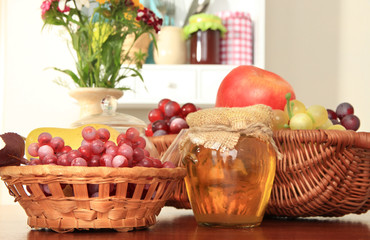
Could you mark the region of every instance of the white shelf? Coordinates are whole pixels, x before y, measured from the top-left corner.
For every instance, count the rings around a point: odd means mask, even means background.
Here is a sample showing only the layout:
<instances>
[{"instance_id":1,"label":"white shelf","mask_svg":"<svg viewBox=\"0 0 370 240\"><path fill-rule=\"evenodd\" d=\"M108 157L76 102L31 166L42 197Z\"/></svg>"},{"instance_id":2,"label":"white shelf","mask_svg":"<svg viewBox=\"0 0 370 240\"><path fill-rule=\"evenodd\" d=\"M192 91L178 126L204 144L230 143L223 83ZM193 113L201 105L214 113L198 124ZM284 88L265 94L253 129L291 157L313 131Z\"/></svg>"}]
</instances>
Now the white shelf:
<instances>
[{"instance_id":1,"label":"white shelf","mask_svg":"<svg viewBox=\"0 0 370 240\"><path fill-rule=\"evenodd\" d=\"M156 106L159 101L163 98L167 98L182 103L191 102L200 107L210 107L214 106L218 88L221 82L230 71L237 66L233 65L157 65L152 64L143 66L142 73L145 82L143 83L138 80L131 82L131 83L135 91L125 92L125 96L120 99L118 108L150 108Z\"/></svg>"}]
</instances>

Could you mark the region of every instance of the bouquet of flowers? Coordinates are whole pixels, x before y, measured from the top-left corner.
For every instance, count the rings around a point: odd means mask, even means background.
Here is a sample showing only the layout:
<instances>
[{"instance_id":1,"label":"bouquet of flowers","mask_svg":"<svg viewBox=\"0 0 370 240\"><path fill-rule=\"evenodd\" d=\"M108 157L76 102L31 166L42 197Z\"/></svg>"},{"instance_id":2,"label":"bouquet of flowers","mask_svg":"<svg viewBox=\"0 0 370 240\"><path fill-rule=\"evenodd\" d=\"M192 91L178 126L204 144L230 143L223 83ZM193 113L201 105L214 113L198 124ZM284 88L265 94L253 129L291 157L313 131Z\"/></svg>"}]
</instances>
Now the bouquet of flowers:
<instances>
[{"instance_id":1,"label":"bouquet of flowers","mask_svg":"<svg viewBox=\"0 0 370 240\"><path fill-rule=\"evenodd\" d=\"M162 19L160 19L150 10L142 6L138 0L58 0L44 0L41 5L42 15L44 22L44 26L49 25L61 26L66 29L70 38L72 47L75 51L76 72L66 69L53 68L70 76L79 87L92 87L115 88L123 90L131 89L126 87L119 87L120 81L128 77L138 77L143 81L140 70L147 54L140 52L135 52L133 58L130 52L136 40L143 34L150 34L155 42L154 34L159 31L162 23ZM126 48L122 46L129 37L134 39Z\"/></svg>"}]
</instances>

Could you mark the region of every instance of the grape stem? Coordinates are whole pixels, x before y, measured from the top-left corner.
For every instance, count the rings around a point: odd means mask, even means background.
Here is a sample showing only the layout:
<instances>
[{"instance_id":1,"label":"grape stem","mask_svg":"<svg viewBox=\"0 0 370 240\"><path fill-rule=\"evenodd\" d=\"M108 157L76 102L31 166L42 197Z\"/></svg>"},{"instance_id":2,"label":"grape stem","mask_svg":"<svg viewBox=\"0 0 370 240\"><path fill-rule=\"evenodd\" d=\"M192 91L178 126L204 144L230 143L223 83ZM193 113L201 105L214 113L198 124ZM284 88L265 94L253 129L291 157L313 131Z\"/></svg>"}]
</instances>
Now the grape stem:
<instances>
[{"instance_id":1,"label":"grape stem","mask_svg":"<svg viewBox=\"0 0 370 240\"><path fill-rule=\"evenodd\" d=\"M291 97L291 93L289 91L285 96L285 97L287 101L287 108L289 120L293 117L292 109L294 105L294 104L295 103L290 101Z\"/></svg>"}]
</instances>

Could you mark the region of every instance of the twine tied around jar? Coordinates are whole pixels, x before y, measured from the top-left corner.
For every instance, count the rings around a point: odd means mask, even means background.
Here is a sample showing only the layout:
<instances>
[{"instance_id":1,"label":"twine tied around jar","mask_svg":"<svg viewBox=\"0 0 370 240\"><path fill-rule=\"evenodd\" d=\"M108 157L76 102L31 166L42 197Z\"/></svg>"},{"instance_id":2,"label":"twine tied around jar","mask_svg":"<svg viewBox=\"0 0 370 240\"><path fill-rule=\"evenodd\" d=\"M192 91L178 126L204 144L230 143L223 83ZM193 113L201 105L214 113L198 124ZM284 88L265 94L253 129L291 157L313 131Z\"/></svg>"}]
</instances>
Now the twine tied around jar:
<instances>
[{"instance_id":1,"label":"twine tied around jar","mask_svg":"<svg viewBox=\"0 0 370 240\"><path fill-rule=\"evenodd\" d=\"M272 124L273 114L272 109L268 106L260 104L246 107L220 108L213 108L200 110L189 114L186 119L189 126L188 130L180 144L180 149L182 149L186 142L190 141L194 144L198 145L203 145L204 147L216 150L225 151L233 149L238 142L241 135L245 135L250 137L254 137L264 142L269 142L276 152L278 159L281 159L282 157L273 139L273 132L271 128Z\"/></svg>"}]
</instances>

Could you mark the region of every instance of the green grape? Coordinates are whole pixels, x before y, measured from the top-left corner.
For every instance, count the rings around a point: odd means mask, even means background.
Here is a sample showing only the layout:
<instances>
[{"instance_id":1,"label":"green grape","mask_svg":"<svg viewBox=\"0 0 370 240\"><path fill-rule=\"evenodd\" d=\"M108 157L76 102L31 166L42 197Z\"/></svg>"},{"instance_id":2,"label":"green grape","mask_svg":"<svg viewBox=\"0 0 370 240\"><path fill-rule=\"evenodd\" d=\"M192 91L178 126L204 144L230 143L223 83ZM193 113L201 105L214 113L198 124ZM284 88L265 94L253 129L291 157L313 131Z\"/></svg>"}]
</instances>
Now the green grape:
<instances>
[{"instance_id":1,"label":"green grape","mask_svg":"<svg viewBox=\"0 0 370 240\"><path fill-rule=\"evenodd\" d=\"M320 105L312 105L314 106L310 106L307 110L307 114L312 118L313 126L315 128L324 124L328 118L328 114L326 108Z\"/></svg>"},{"instance_id":2,"label":"green grape","mask_svg":"<svg viewBox=\"0 0 370 240\"><path fill-rule=\"evenodd\" d=\"M331 120L329 119L327 119L325 123L317 127L317 129L327 129L332 126L333 126L333 124Z\"/></svg>"},{"instance_id":3,"label":"green grape","mask_svg":"<svg viewBox=\"0 0 370 240\"><path fill-rule=\"evenodd\" d=\"M290 128L293 130L304 129L309 130L313 129L313 123L310 116L305 113L297 113L291 118L290 123Z\"/></svg>"},{"instance_id":4,"label":"green grape","mask_svg":"<svg viewBox=\"0 0 370 240\"><path fill-rule=\"evenodd\" d=\"M346 128L340 124L336 124L331 126L327 129L330 130L346 130Z\"/></svg>"},{"instance_id":5,"label":"green grape","mask_svg":"<svg viewBox=\"0 0 370 240\"><path fill-rule=\"evenodd\" d=\"M306 111L306 107L303 103L298 100L292 100L290 101L291 111L293 116L297 114L298 113L305 113ZM287 103L284 108L284 113L285 111L288 115Z\"/></svg>"},{"instance_id":6,"label":"green grape","mask_svg":"<svg viewBox=\"0 0 370 240\"><path fill-rule=\"evenodd\" d=\"M289 122L289 118L287 113L279 109L274 109L273 112L273 124L272 129L275 130L283 129L288 123Z\"/></svg>"}]
</instances>

